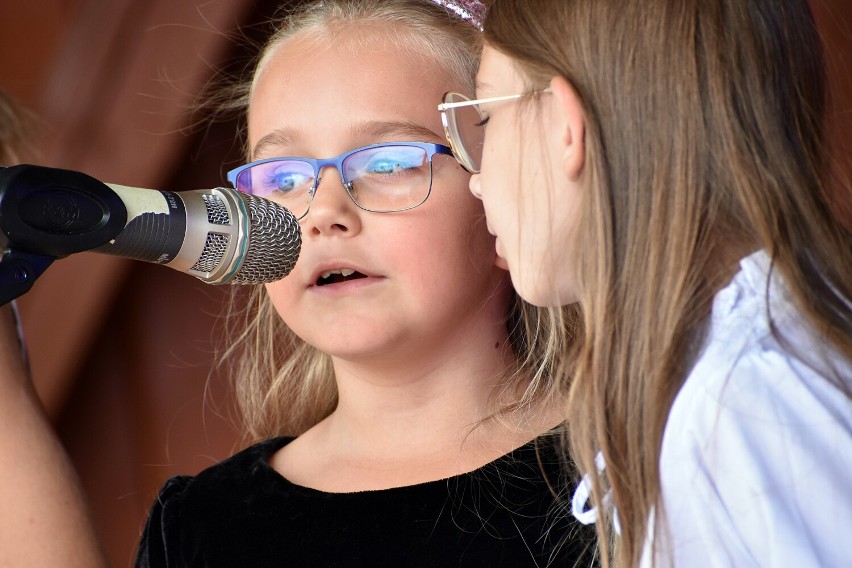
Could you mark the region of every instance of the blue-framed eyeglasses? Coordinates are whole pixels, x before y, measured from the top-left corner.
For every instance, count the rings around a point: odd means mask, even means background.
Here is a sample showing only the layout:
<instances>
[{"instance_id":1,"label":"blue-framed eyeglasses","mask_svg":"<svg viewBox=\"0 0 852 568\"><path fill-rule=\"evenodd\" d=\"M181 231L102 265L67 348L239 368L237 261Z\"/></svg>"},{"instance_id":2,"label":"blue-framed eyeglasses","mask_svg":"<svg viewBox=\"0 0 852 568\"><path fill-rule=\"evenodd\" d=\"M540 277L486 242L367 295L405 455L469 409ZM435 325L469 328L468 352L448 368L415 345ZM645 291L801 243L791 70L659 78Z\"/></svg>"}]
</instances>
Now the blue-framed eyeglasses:
<instances>
[{"instance_id":1,"label":"blue-framed eyeglasses","mask_svg":"<svg viewBox=\"0 0 852 568\"><path fill-rule=\"evenodd\" d=\"M450 148L441 144L413 142L395 142L370 145L352 150L332 158L318 159L299 157L275 157L249 163L228 172L227 178L234 188L243 192L275 201L288 209L299 219L305 216L316 193L322 169L329 166L335 167L349 196L358 207L367 211L380 213L405 211L421 205L430 196L432 181L432 159L435 154L453 155Z\"/></svg>"}]
</instances>

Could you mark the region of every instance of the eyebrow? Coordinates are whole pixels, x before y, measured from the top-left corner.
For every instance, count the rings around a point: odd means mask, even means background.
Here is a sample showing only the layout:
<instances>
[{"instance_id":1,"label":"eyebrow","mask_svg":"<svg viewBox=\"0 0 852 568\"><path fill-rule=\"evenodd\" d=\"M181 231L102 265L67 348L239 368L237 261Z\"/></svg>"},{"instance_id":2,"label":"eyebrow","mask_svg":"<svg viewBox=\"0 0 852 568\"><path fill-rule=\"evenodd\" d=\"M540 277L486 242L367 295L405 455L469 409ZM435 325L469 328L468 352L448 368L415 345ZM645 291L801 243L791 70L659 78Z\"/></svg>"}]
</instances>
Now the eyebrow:
<instances>
[{"instance_id":1,"label":"eyebrow","mask_svg":"<svg viewBox=\"0 0 852 568\"><path fill-rule=\"evenodd\" d=\"M257 156L270 147L284 147L292 144L299 138L297 130L286 128L282 128L274 131L262 137L253 148L251 155L252 160L257 159Z\"/></svg>"},{"instance_id":2,"label":"eyebrow","mask_svg":"<svg viewBox=\"0 0 852 568\"><path fill-rule=\"evenodd\" d=\"M370 137L379 139L390 136L394 137L411 138L415 141L424 141L421 139L442 140L445 138L426 127L412 122L404 121L368 121L357 125L352 129L354 136L365 135Z\"/></svg>"},{"instance_id":3,"label":"eyebrow","mask_svg":"<svg viewBox=\"0 0 852 568\"><path fill-rule=\"evenodd\" d=\"M396 138L402 141L438 141L443 142L445 138L426 127L409 121L367 121L356 125L351 129L354 137L366 137L376 139L377 142L386 141L387 138ZM284 127L269 133L262 137L253 148L250 159L254 160L265 151L270 148L283 148L294 144L301 138L298 130Z\"/></svg>"}]
</instances>

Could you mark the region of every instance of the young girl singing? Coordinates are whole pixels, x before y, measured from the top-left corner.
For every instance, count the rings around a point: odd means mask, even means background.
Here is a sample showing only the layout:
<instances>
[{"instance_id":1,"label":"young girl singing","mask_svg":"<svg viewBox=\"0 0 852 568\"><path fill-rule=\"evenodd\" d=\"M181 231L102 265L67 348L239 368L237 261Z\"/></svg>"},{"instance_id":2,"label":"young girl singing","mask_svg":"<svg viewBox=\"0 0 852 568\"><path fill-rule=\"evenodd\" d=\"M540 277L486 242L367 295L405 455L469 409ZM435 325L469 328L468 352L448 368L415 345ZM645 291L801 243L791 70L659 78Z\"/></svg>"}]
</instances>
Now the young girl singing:
<instances>
[{"instance_id":1,"label":"young girl singing","mask_svg":"<svg viewBox=\"0 0 852 568\"><path fill-rule=\"evenodd\" d=\"M582 562L589 545L557 491L567 483L558 455L562 396L552 378L560 337L542 313L518 303L506 273L495 264L494 240L487 230L480 203L467 189L469 174L457 164L445 142L435 104L446 90L472 93L479 43L476 2L432 2L424 0L322 0L288 16L266 46L246 93L248 162L227 175L237 189L285 204L300 220L303 252L288 277L257 290L239 315L246 326L233 343L241 358L234 375L248 430L260 443L195 476L170 479L155 502L139 550L137 566L569 566Z\"/></svg>"}]
</instances>

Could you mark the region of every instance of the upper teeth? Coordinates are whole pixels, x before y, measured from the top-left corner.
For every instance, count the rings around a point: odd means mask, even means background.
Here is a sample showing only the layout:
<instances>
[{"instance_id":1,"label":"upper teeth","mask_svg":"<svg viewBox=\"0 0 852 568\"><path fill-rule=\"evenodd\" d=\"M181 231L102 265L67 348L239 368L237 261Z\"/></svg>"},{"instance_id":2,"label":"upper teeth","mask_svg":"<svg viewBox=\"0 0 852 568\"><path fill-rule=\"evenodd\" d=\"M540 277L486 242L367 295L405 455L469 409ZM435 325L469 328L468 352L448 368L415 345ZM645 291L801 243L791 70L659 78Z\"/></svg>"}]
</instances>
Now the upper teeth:
<instances>
[{"instance_id":1,"label":"upper teeth","mask_svg":"<svg viewBox=\"0 0 852 568\"><path fill-rule=\"evenodd\" d=\"M347 277L351 275L355 272L353 269L344 268L342 269L338 269L325 272L321 273L321 278L325 279L329 277L333 274L339 274L343 276L343 277Z\"/></svg>"}]
</instances>

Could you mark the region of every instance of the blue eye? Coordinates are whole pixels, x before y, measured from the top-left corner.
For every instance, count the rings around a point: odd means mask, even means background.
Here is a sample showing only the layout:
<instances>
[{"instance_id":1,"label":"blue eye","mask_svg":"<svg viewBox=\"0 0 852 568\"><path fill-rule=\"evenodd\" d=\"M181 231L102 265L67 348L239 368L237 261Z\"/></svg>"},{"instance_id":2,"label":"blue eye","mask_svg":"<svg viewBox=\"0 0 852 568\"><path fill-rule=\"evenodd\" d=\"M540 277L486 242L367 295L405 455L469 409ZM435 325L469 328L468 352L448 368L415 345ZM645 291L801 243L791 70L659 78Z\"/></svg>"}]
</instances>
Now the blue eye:
<instances>
[{"instance_id":1,"label":"blue eye","mask_svg":"<svg viewBox=\"0 0 852 568\"><path fill-rule=\"evenodd\" d=\"M390 174L400 170L409 167L397 160L383 159L374 160L367 166L366 170L372 173L383 174Z\"/></svg>"},{"instance_id":2,"label":"blue eye","mask_svg":"<svg viewBox=\"0 0 852 568\"><path fill-rule=\"evenodd\" d=\"M348 166L356 170L359 175L369 175L388 176L422 167L427 160L425 153L421 148L402 147L404 148L386 148L374 149L354 155L350 158Z\"/></svg>"},{"instance_id":3,"label":"blue eye","mask_svg":"<svg viewBox=\"0 0 852 568\"><path fill-rule=\"evenodd\" d=\"M270 196L276 193L285 194L298 191L312 186L314 179L314 172L310 164L299 161L277 160L259 164L253 169L251 186L254 194L262 196Z\"/></svg>"},{"instance_id":4,"label":"blue eye","mask_svg":"<svg viewBox=\"0 0 852 568\"><path fill-rule=\"evenodd\" d=\"M276 171L269 174L265 180L264 187L272 191L278 191L289 192L309 184L311 178L299 172L287 171Z\"/></svg>"}]
</instances>

